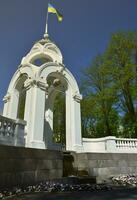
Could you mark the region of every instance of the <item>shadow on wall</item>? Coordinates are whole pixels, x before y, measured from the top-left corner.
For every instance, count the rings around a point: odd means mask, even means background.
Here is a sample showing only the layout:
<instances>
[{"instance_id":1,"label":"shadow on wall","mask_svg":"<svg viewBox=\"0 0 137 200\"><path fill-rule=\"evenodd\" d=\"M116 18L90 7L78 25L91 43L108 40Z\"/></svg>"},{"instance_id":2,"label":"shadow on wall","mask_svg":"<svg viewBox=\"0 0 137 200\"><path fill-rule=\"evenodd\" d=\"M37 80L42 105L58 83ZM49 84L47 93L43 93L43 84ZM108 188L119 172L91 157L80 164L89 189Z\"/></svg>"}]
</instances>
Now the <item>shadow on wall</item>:
<instances>
[{"instance_id":1,"label":"shadow on wall","mask_svg":"<svg viewBox=\"0 0 137 200\"><path fill-rule=\"evenodd\" d=\"M69 152L64 152L63 157L63 177L73 176L82 177L89 177L89 175L88 171L87 171L84 169L81 170L74 166L74 159L75 159L73 155Z\"/></svg>"}]
</instances>

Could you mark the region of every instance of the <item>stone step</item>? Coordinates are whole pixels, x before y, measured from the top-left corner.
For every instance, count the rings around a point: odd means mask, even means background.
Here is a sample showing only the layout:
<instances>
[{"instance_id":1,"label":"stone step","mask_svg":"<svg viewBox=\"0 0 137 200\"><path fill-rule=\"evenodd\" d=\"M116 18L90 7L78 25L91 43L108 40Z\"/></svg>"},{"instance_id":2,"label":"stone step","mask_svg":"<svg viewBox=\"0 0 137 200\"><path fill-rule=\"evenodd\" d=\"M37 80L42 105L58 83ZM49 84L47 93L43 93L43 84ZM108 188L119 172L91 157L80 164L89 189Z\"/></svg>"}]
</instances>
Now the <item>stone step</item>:
<instances>
[{"instance_id":1,"label":"stone step","mask_svg":"<svg viewBox=\"0 0 137 200\"><path fill-rule=\"evenodd\" d=\"M96 184L96 178L94 177L81 177L72 176L68 177L64 177L60 179L55 179L57 180L53 179L55 180L50 180L51 184L53 181L55 183L66 184L73 185L88 184Z\"/></svg>"},{"instance_id":2,"label":"stone step","mask_svg":"<svg viewBox=\"0 0 137 200\"><path fill-rule=\"evenodd\" d=\"M65 183L72 184L95 184L96 182L96 178L94 177L65 177L61 180Z\"/></svg>"}]
</instances>

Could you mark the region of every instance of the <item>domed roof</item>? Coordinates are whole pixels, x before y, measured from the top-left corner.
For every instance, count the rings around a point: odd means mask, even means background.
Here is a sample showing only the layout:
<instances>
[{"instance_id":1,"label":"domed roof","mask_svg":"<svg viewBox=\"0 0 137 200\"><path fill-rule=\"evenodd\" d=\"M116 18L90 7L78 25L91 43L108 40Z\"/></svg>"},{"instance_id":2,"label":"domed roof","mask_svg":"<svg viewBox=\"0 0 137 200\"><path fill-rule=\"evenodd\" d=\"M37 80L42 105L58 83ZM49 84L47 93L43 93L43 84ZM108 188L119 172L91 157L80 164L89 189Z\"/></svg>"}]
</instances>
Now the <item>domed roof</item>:
<instances>
[{"instance_id":1,"label":"domed roof","mask_svg":"<svg viewBox=\"0 0 137 200\"><path fill-rule=\"evenodd\" d=\"M46 62L56 62L61 63L63 62L63 58L60 50L54 42L50 39L48 34L45 34L43 39L40 40L36 42L35 43L28 54L22 59L21 65L26 65L24 64L29 63L34 64L35 61L39 59L45 60L43 61Z\"/></svg>"},{"instance_id":2,"label":"domed roof","mask_svg":"<svg viewBox=\"0 0 137 200\"><path fill-rule=\"evenodd\" d=\"M36 43L40 43L41 45L45 45L47 43L51 43L55 44L55 42L53 42L50 38L48 34L46 34L44 38L36 42Z\"/></svg>"}]
</instances>

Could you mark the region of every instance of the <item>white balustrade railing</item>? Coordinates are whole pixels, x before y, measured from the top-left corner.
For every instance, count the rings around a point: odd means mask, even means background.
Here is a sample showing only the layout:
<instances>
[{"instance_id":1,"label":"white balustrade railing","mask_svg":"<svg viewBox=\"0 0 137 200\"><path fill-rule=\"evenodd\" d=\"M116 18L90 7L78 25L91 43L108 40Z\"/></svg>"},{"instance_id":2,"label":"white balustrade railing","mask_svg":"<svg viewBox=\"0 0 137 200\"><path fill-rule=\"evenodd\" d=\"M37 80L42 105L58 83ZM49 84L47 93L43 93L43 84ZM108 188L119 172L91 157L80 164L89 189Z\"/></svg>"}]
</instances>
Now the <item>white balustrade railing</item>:
<instances>
[{"instance_id":1,"label":"white balustrade railing","mask_svg":"<svg viewBox=\"0 0 137 200\"><path fill-rule=\"evenodd\" d=\"M137 153L137 139L121 138L117 138L113 136L109 136L107 137L94 139L90 138L83 138L83 152L100 152L105 153L109 152L114 153Z\"/></svg>"},{"instance_id":2,"label":"white balustrade railing","mask_svg":"<svg viewBox=\"0 0 137 200\"><path fill-rule=\"evenodd\" d=\"M129 150L127 149L137 150L137 139L128 139L120 138L116 138L116 148L120 150L122 149L123 150Z\"/></svg>"},{"instance_id":3,"label":"white balustrade railing","mask_svg":"<svg viewBox=\"0 0 137 200\"><path fill-rule=\"evenodd\" d=\"M24 132L26 123L25 121L17 119L18 120L15 120L5 117L1 115L0 116L0 144L6 145L17 146L25 146Z\"/></svg>"}]
</instances>

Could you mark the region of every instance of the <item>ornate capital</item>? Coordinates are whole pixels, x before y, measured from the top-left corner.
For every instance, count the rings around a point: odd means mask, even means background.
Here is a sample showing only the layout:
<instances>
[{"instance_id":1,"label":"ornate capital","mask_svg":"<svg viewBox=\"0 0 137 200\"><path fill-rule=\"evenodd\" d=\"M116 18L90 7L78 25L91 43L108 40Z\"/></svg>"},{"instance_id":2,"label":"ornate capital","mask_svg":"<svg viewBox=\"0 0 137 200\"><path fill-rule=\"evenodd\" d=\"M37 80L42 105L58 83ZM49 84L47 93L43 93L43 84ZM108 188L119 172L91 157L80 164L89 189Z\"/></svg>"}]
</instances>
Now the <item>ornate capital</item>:
<instances>
[{"instance_id":1,"label":"ornate capital","mask_svg":"<svg viewBox=\"0 0 137 200\"><path fill-rule=\"evenodd\" d=\"M37 87L38 87L42 90L47 91L47 90L49 86L46 82L38 80L36 83Z\"/></svg>"},{"instance_id":2,"label":"ornate capital","mask_svg":"<svg viewBox=\"0 0 137 200\"><path fill-rule=\"evenodd\" d=\"M4 96L3 100L5 104L6 103L10 101L11 97L12 96L8 93Z\"/></svg>"},{"instance_id":3,"label":"ornate capital","mask_svg":"<svg viewBox=\"0 0 137 200\"><path fill-rule=\"evenodd\" d=\"M31 88L32 87L37 87L45 91L47 91L48 85L47 83L42 80L38 79L27 79L24 84L24 86L27 90Z\"/></svg>"},{"instance_id":4,"label":"ornate capital","mask_svg":"<svg viewBox=\"0 0 137 200\"><path fill-rule=\"evenodd\" d=\"M80 102L82 99L82 95L77 93L73 95L74 100L79 103L80 103Z\"/></svg>"},{"instance_id":5,"label":"ornate capital","mask_svg":"<svg viewBox=\"0 0 137 200\"><path fill-rule=\"evenodd\" d=\"M56 71L58 73L62 73L60 74L64 75L63 71L64 73L64 67L63 66L59 66Z\"/></svg>"}]
</instances>

